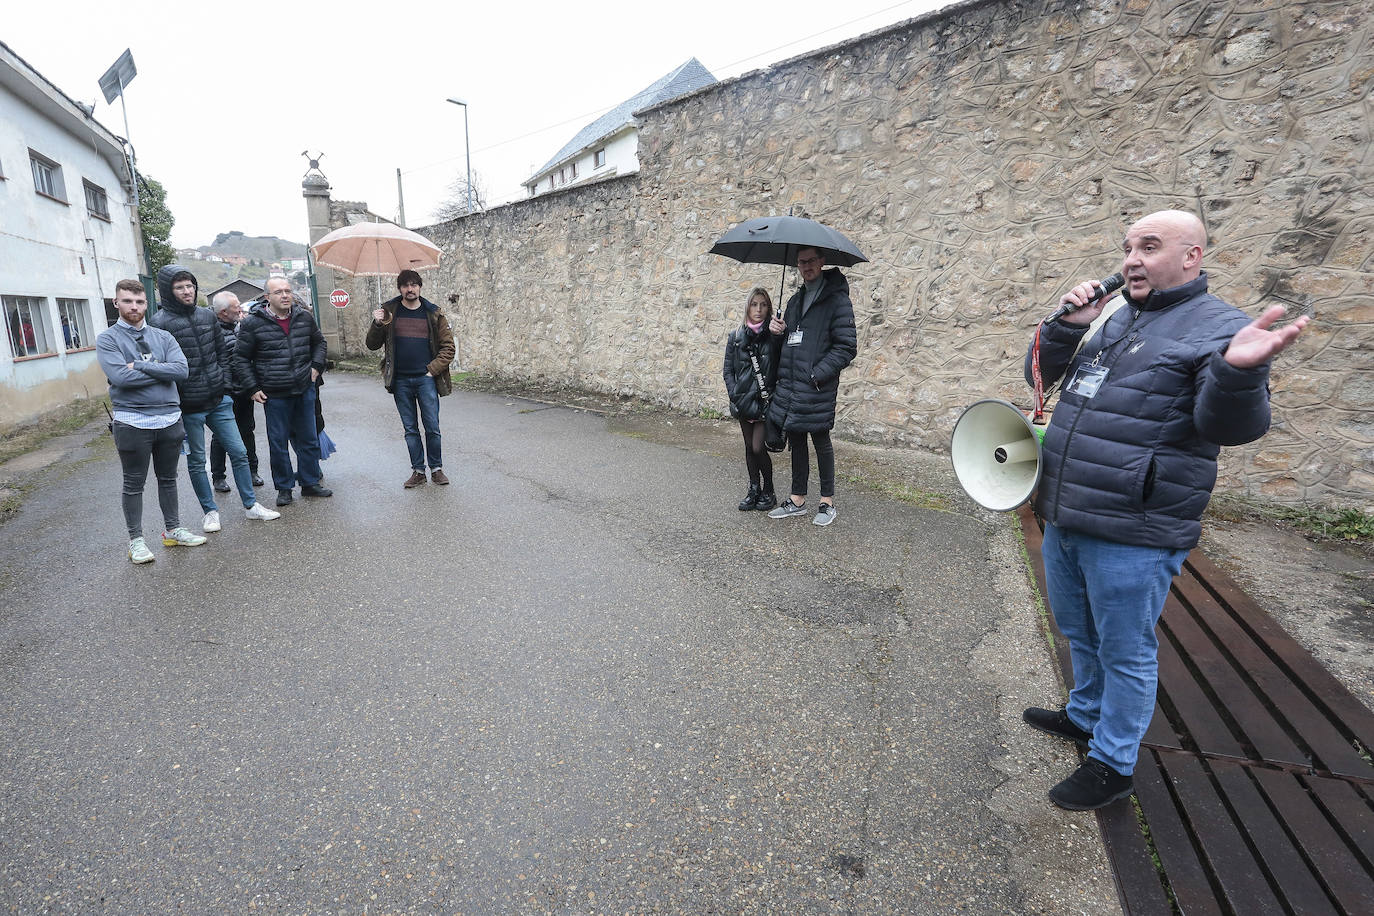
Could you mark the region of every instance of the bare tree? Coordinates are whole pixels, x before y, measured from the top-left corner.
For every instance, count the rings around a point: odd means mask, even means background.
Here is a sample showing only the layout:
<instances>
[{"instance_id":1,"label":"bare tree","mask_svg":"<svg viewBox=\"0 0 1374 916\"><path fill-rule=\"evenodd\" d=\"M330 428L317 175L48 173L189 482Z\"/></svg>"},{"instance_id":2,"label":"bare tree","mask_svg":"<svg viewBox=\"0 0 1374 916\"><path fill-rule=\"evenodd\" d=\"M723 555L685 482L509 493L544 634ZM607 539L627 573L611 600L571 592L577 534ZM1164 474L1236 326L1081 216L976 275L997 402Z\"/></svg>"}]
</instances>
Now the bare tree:
<instances>
[{"instance_id":1,"label":"bare tree","mask_svg":"<svg viewBox=\"0 0 1374 916\"><path fill-rule=\"evenodd\" d=\"M435 210L435 216L440 222L466 215L469 211L469 200L467 178L466 174L459 174L450 184L446 190L446 197ZM487 195L483 180L479 173L474 171L472 175L471 203L472 211L479 212L485 210Z\"/></svg>"}]
</instances>

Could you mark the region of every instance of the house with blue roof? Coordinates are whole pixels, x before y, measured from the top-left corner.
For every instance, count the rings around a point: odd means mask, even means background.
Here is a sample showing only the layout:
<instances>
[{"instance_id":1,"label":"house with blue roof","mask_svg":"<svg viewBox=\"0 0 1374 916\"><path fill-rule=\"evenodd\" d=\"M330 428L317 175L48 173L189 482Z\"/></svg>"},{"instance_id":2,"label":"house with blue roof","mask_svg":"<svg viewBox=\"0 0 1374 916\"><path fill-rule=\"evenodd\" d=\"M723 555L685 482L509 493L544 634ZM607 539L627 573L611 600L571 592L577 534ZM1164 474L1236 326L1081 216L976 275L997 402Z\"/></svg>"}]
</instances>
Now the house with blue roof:
<instances>
[{"instance_id":1,"label":"house with blue roof","mask_svg":"<svg viewBox=\"0 0 1374 916\"><path fill-rule=\"evenodd\" d=\"M638 122L633 113L716 83L716 79L696 58L692 58L584 127L523 185L531 197L575 184L638 171L637 145Z\"/></svg>"}]
</instances>

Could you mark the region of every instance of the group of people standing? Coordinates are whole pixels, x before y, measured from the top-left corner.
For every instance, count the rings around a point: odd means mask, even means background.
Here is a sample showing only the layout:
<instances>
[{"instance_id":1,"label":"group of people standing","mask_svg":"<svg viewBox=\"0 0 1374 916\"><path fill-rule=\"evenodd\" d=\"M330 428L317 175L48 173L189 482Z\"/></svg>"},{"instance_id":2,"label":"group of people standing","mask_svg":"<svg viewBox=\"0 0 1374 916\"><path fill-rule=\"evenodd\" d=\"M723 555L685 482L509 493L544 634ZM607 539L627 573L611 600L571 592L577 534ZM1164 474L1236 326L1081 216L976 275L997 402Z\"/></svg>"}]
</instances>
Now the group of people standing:
<instances>
[{"instance_id":1,"label":"group of people standing","mask_svg":"<svg viewBox=\"0 0 1374 916\"><path fill-rule=\"evenodd\" d=\"M209 534L223 529L215 493L230 493L230 472L247 520L271 521L281 514L257 501L255 488L266 485L258 472L254 410L262 404L277 508L292 505L297 484L303 497L331 497L334 491L322 484L323 422L317 394L327 362L327 343L310 310L295 296L286 278L270 277L261 299L244 308L232 292L217 293L209 309L198 307L198 282L192 273L177 264L161 268L156 278L162 308L147 318L147 291L138 280L120 280L116 286L117 321L96 338L97 358L110 384L111 426L123 471L122 503L132 563L145 564L155 559L142 530L142 505L149 463L154 468L164 525L163 546L200 546L208 540L181 524L175 475L184 450L188 476L203 513L201 529ZM449 367L456 351L449 323L438 307L418 295L423 281L409 269L397 277L400 294L377 310L366 339L369 349L383 349L383 384L394 395L411 458L412 473L403 486L413 488L429 479L444 485L438 419L438 397L451 392ZM206 474L207 428L213 437L209 448L211 475Z\"/></svg>"},{"instance_id":2,"label":"group of people standing","mask_svg":"<svg viewBox=\"0 0 1374 916\"><path fill-rule=\"evenodd\" d=\"M1200 537L1201 519L1215 482L1220 447L1254 442L1267 431L1270 419L1268 379L1270 361L1303 333L1308 317L1276 327L1285 310L1275 305L1255 320L1211 294L1202 264L1206 230L1196 215L1170 209L1143 216L1126 231L1122 246L1123 296L1115 305L1099 281L1081 282L1060 299L1067 313L1041 323L1026 353L1025 380L1035 386L1065 383L1043 441L1042 474L1033 504L1044 525L1044 564L1051 611L1069 643L1075 682L1064 708L1026 708L1023 721L1036 729L1079 744L1087 752L1082 764L1048 791L1054 804L1070 810L1096 810L1130 795L1140 745L1155 709L1158 646L1155 629L1173 578ZM838 270L825 270L822 252L803 248L796 259L805 284L777 316L764 289L751 290L742 324L727 341L723 379L743 435L750 486L740 510L774 506L772 465L764 444L766 423L783 427L792 453L792 495L769 513L776 518L804 516L808 474L807 435L816 449L822 497L813 523L827 526L834 518L834 458L830 441L839 373L856 355L855 323L846 280Z\"/></svg>"},{"instance_id":3,"label":"group of people standing","mask_svg":"<svg viewBox=\"0 0 1374 916\"><path fill-rule=\"evenodd\" d=\"M838 516L834 501L835 463L830 431L834 427L840 374L857 355L857 333L847 279L838 268L826 268L824 253L814 247L799 248L795 259L804 285L788 300L782 315L775 313L767 291L758 286L749 293L741 326L731 333L726 345L723 373L732 415L738 419L744 442L750 488L738 507L741 511L768 510L770 518L805 518L810 474L810 445L815 451L820 493L813 525L828 526ZM780 503L776 499L771 456L766 446L766 426L769 419L784 432L791 455L790 494Z\"/></svg>"}]
</instances>

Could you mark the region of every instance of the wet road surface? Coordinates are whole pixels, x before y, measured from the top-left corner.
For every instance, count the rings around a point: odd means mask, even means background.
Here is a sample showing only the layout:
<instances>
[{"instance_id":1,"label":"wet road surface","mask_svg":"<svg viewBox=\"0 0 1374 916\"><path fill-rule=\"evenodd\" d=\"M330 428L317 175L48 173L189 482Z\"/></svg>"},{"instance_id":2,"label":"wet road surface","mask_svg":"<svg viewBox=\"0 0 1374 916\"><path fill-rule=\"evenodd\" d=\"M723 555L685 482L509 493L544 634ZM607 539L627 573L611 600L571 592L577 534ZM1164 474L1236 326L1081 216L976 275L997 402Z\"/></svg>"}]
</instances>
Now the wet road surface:
<instances>
[{"instance_id":1,"label":"wet road surface","mask_svg":"<svg viewBox=\"0 0 1374 916\"><path fill-rule=\"evenodd\" d=\"M743 475L728 423L713 442L671 444L583 413L501 395L460 392L442 402L445 468L454 485L401 489L409 467L394 407L375 379L337 374L322 391L330 432L341 450L324 464L333 499L298 500L274 523L245 521L232 494L221 500L225 528L200 549L154 548L156 563L134 568L124 554L117 457L105 435L43 475L20 514L0 529L0 905L15 912L553 913L947 913L1096 912L1115 904L1091 817L1054 813L1042 793L1074 764L1068 748L1014 728L1022 704L1053 701L1056 689L1028 596L1008 600L1006 582L1024 578L1018 558L990 551L987 519L919 508L840 481L838 519L830 528L736 511ZM182 520L197 531L200 512L182 474ZM144 510L149 535L160 525L151 481Z\"/></svg>"}]
</instances>

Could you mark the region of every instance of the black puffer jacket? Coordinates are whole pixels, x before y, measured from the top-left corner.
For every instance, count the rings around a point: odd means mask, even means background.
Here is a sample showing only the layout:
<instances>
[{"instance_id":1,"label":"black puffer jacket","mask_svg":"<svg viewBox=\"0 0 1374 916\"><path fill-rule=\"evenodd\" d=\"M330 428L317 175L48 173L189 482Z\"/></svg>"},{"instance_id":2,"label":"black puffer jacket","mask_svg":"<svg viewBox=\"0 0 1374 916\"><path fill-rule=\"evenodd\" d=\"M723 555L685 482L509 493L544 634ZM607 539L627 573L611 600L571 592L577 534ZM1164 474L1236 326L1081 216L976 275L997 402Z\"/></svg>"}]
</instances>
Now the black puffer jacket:
<instances>
[{"instance_id":1,"label":"black puffer jacket","mask_svg":"<svg viewBox=\"0 0 1374 916\"><path fill-rule=\"evenodd\" d=\"M243 393L245 389L245 382L238 376L234 363L233 356L236 349L238 322L229 323L218 321L219 331L224 345L230 371L230 393L237 395Z\"/></svg>"},{"instance_id":2,"label":"black puffer jacket","mask_svg":"<svg viewBox=\"0 0 1374 916\"><path fill-rule=\"evenodd\" d=\"M218 327L218 320L209 309L180 303L172 293L172 285L179 278L188 278L199 287L194 276L181 265L166 265L158 271L157 280L160 308L147 320L150 325L166 330L174 336L187 359L189 376L178 384L182 411L192 413L207 411L218 405L230 387L230 365Z\"/></svg>"},{"instance_id":3,"label":"black puffer jacket","mask_svg":"<svg viewBox=\"0 0 1374 916\"><path fill-rule=\"evenodd\" d=\"M1244 444L1262 436L1269 426L1268 365L1249 369L1234 368L1223 359L1228 341L1250 321L1249 316L1208 293L1206 274L1171 290L1153 291L1142 304L1128 299L1074 355L1086 328L1051 321L1041 330L1041 371L1045 383L1066 379L1043 442L1043 473L1035 504L1040 515L1052 524L1124 544L1186 550L1198 544L1201 518L1216 480L1219 446ZM1091 398L1070 389L1076 372L1096 360L1109 371ZM1025 361L1026 380L1032 383L1030 350Z\"/></svg>"},{"instance_id":4,"label":"black puffer jacket","mask_svg":"<svg viewBox=\"0 0 1374 916\"><path fill-rule=\"evenodd\" d=\"M766 324L757 335L747 327L741 327L731 332L728 338L724 354L723 376L729 400L731 415L749 420L758 420L762 418L765 407L750 353L756 355L765 383L773 377L774 360L769 331Z\"/></svg>"},{"instance_id":5,"label":"black puffer jacket","mask_svg":"<svg viewBox=\"0 0 1374 916\"><path fill-rule=\"evenodd\" d=\"M326 341L309 311L294 305L289 315L290 334L285 334L265 303L256 302L239 325L233 359L236 377L243 380L245 392L254 393L261 390L269 397L288 397L300 395L313 384L310 371L312 367L322 374L325 370L327 353Z\"/></svg>"},{"instance_id":6,"label":"black puffer jacket","mask_svg":"<svg viewBox=\"0 0 1374 916\"><path fill-rule=\"evenodd\" d=\"M857 353L857 335L848 281L837 268L823 271L824 287L803 318L800 313L804 288L799 290L789 299L784 314L787 331L772 337L773 354L777 368L777 378L769 414L776 423L785 421L784 428L791 432L809 432L831 429L834 424L840 372L851 363ZM788 343L789 337L800 329L802 341L794 346Z\"/></svg>"}]
</instances>

